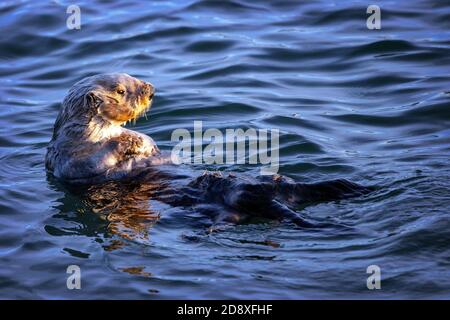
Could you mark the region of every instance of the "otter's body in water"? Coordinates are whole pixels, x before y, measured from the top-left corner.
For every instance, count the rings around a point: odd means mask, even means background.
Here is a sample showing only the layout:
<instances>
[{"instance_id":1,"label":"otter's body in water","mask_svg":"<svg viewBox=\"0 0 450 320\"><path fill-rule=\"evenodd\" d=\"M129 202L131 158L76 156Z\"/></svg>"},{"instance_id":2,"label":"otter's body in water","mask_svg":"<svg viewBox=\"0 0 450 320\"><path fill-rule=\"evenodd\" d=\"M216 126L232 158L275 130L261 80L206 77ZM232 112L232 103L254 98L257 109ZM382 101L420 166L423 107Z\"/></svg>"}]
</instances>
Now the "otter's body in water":
<instances>
[{"instance_id":1,"label":"otter's body in water","mask_svg":"<svg viewBox=\"0 0 450 320\"><path fill-rule=\"evenodd\" d=\"M298 183L286 177L278 176L259 178L253 178L231 174L205 173L195 178L189 169L184 166L182 174L175 174L175 165L170 165L170 158L162 155L153 140L145 135L122 127L127 121L131 121L144 114L151 106L154 90L153 85L124 74L103 74L86 78L78 82L72 87L64 100L54 127L53 137L49 144L46 156L46 167L58 179L71 184L97 184L109 181L133 181L134 184L149 181L160 186L160 190L152 191L151 196L166 203L176 206L194 206L203 212L208 213L217 221L239 222L249 217L255 216L278 220L287 219L301 226L307 227L312 225L300 218L295 209L310 203L335 200L365 194L370 189L344 180L327 181L314 184ZM181 186L179 181L191 181Z\"/></svg>"},{"instance_id":2,"label":"otter's body in water","mask_svg":"<svg viewBox=\"0 0 450 320\"><path fill-rule=\"evenodd\" d=\"M96 183L104 181L124 178L136 173L140 168L144 168L157 160L160 153L154 141L148 136L122 127L127 121L135 119L146 112L151 104L154 91L153 87L149 84L131 77L125 74L106 74L86 78L76 83L70 90L63 102L62 107L56 120L52 139L49 144L46 159L46 167L53 172L53 176L70 183Z\"/></svg>"}]
</instances>

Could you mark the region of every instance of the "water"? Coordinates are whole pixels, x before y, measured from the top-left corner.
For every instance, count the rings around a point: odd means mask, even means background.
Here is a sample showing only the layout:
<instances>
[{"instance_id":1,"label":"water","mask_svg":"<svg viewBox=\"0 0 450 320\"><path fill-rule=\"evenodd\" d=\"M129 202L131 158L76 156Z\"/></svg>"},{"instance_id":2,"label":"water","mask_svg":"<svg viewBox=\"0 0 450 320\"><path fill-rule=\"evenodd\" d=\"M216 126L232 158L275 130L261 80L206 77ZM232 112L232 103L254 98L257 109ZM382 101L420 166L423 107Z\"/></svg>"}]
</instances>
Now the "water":
<instances>
[{"instance_id":1,"label":"water","mask_svg":"<svg viewBox=\"0 0 450 320\"><path fill-rule=\"evenodd\" d=\"M367 30L367 2L229 1L192 1L107 2L78 1L82 14L81 30L66 29L68 1L8 1L0 3L0 80L0 298L417 298L449 298L450 236L450 166L448 161L450 149L450 7L443 1L378 2L382 11L382 30ZM378 187L378 191L361 198L309 206L300 213L314 222L330 221L342 227L302 230L288 223L263 222L236 226L208 234L205 219L191 210L167 207L144 198L131 203L113 194L93 194L110 205L110 210L96 210L88 200L70 191L46 174L43 160L58 108L69 87L84 76L111 71L125 72L154 84L158 91L148 120L142 117L132 129L151 135L162 149L171 150L170 134L176 128L192 129L194 120L202 120L205 128L280 128L281 173L304 182L341 178ZM374 264L382 268L382 290L366 289L366 267ZM78 265L82 271L82 290L66 289L67 266ZM231 165L218 169L258 174L258 166Z\"/></svg>"}]
</instances>

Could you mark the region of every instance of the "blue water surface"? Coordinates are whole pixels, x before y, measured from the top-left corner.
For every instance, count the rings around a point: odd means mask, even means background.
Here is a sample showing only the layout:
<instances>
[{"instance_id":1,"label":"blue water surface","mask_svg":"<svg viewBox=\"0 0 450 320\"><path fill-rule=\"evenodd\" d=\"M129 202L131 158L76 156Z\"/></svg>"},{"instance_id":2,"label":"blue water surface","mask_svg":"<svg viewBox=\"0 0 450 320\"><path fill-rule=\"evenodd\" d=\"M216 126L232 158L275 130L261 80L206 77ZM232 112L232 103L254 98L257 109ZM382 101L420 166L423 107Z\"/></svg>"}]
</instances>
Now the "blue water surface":
<instances>
[{"instance_id":1,"label":"blue water surface","mask_svg":"<svg viewBox=\"0 0 450 320\"><path fill-rule=\"evenodd\" d=\"M345 298L381 299L424 298L450 299L450 215L450 6L448 1L376 1L381 9L381 30L369 30L366 25L368 1L225 1L203 0L175 1L76 1L81 10L81 30L68 30L66 9L72 1L49 1L1 1L0 6L0 276L0 298L67 299L123 298L154 299L179 298L187 299L246 298L262 299ZM71 85L86 76L107 72L124 72L153 83L158 91L149 117L139 119L132 129L151 135L163 151L172 149L171 132L178 128L192 129L194 120L202 120L204 128L280 129L280 173L304 182L343 178L378 188L368 196L305 207L300 214L314 222L332 222L336 227L303 230L288 223L266 222L229 226L217 232L207 232L207 222L193 210L169 207L146 198L126 202L112 192L96 192L94 201L69 190L46 173L43 160L60 103ZM366 268L372 264L381 267L381 290L368 290ZM81 267L81 290L69 290L66 286L68 265ZM220 165L213 169L259 174L257 165Z\"/></svg>"}]
</instances>

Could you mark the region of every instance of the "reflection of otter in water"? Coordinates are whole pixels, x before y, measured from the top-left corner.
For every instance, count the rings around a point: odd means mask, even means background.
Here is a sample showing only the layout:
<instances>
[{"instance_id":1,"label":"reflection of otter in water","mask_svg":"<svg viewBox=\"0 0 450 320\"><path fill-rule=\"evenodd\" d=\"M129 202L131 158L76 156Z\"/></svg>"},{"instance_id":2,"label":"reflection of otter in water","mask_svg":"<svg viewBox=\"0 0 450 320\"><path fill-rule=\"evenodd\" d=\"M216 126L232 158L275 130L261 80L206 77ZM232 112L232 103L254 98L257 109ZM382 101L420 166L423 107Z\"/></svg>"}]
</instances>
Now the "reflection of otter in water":
<instances>
[{"instance_id":1,"label":"reflection of otter in water","mask_svg":"<svg viewBox=\"0 0 450 320\"><path fill-rule=\"evenodd\" d=\"M65 99L55 124L53 135L46 157L46 167L57 178L70 184L103 184L109 181L122 181L125 188L132 183L141 198L146 196L174 206L193 207L211 216L214 221L240 222L254 216L278 220L287 219L301 226L308 227L312 225L300 217L294 210L301 206L320 201L327 201L365 194L369 189L345 180L336 180L310 184L298 183L288 178L280 176L254 178L230 174L206 173L193 179L188 168L176 168L172 165L167 165L167 161L149 136L120 127L127 122L135 119L145 113L152 101L154 90L151 85L125 74L105 74L86 78L73 85ZM150 192L145 186L150 183L153 187ZM95 193L91 198L95 200Z\"/></svg>"}]
</instances>

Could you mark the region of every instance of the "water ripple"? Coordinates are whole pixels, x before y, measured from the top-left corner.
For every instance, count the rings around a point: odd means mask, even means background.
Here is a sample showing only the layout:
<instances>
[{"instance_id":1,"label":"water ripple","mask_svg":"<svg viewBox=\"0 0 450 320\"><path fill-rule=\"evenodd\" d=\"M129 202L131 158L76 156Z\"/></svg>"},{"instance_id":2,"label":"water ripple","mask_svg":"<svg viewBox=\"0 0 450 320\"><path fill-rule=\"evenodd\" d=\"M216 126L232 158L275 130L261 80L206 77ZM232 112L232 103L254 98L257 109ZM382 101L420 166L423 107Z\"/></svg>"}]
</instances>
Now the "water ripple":
<instances>
[{"instance_id":1,"label":"water ripple","mask_svg":"<svg viewBox=\"0 0 450 320\"><path fill-rule=\"evenodd\" d=\"M450 34L448 30L450 7L443 1L396 3L381 0L382 30L366 30L366 2L343 3L279 1L263 2L193 0L188 2L175 0L160 2L79 2L82 12L82 30L67 30L65 6L57 1L49 3L26 1L1 3L0 77L2 81L0 104L0 266L0 291L1 298L275 298L448 298L449 193L450 111ZM140 118L132 129L151 135L163 150L172 148L171 131L180 128L192 129L194 120L202 120L205 128L275 128L280 130L280 172L304 182L342 178L377 187L367 197L306 206L298 214L329 227L305 230L286 223L260 221L250 224L208 230L210 219L194 209L171 208L135 193L122 195L111 185L101 191L69 190L45 172L43 157L61 101L71 84L87 76L108 71L126 72L155 84L157 94L149 118ZM73 263L81 266L87 286L77 297L65 288L65 268ZM365 289L366 268L373 263L382 267L383 289L376 293ZM211 168L253 174L259 170L250 165L226 165Z\"/></svg>"}]
</instances>

